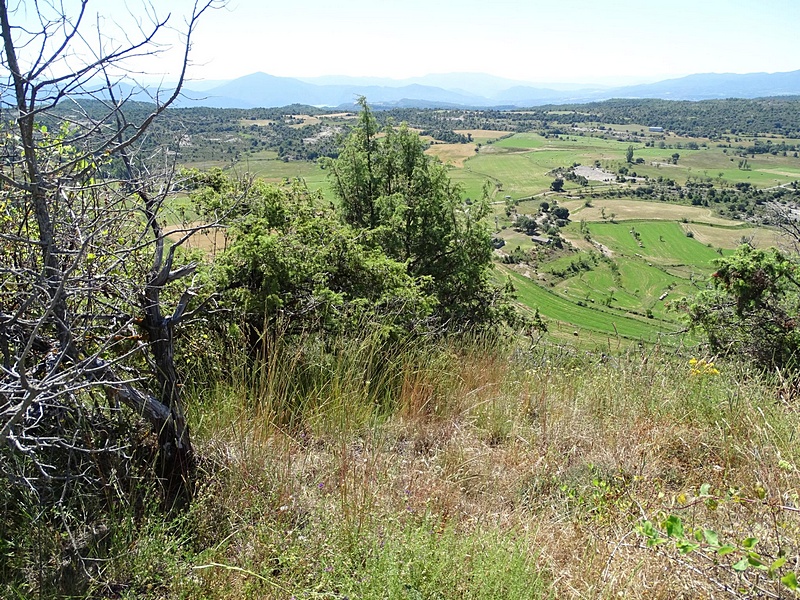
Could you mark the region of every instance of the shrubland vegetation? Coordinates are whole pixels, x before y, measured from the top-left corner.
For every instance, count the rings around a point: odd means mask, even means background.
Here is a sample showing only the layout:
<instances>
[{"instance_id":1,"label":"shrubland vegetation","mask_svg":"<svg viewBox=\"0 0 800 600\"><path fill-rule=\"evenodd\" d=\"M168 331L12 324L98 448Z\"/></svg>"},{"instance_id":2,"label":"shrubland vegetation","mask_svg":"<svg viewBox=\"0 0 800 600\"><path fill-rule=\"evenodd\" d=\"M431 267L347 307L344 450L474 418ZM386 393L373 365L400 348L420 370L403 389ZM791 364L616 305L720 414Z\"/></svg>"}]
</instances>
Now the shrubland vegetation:
<instances>
[{"instance_id":1,"label":"shrubland vegetation","mask_svg":"<svg viewBox=\"0 0 800 600\"><path fill-rule=\"evenodd\" d=\"M180 109L128 102L103 85L91 99L84 84L147 46L134 45L62 80L41 81L38 58L12 63L31 46L6 34L15 14L0 3L13 118L4 123L0 245L0 468L0 593L5 597L231 598L374 598L797 597L800 562L800 468L797 360L797 189L798 101L791 99L686 103L627 101L515 111L372 111L363 99L357 114L298 107L244 111ZM30 39L60 40L58 11ZM209 7L198 4L186 32Z\"/></svg>"}]
</instances>

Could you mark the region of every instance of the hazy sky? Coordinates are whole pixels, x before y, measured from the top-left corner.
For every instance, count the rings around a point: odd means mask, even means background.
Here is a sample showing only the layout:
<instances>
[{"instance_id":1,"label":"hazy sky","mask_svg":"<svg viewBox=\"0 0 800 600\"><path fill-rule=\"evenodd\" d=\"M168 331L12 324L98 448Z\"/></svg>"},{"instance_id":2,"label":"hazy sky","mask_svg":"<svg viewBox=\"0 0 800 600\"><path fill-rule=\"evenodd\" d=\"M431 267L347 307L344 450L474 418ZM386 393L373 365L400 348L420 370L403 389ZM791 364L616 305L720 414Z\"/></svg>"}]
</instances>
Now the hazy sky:
<instances>
[{"instance_id":1,"label":"hazy sky","mask_svg":"<svg viewBox=\"0 0 800 600\"><path fill-rule=\"evenodd\" d=\"M374 76L400 78L447 72L481 72L530 82L629 83L704 72L774 72L800 69L800 53L797 42L800 25L800 0L281 0L229 0L227 7L204 15L193 44L191 76L196 79L229 79L258 71L280 76L308 77L322 75ZM141 13L140 0L90 0L88 13L111 12L122 22L124 12ZM192 0L152 0L159 16L171 11L175 26L189 9ZM170 71L169 61L161 60L160 69Z\"/></svg>"}]
</instances>

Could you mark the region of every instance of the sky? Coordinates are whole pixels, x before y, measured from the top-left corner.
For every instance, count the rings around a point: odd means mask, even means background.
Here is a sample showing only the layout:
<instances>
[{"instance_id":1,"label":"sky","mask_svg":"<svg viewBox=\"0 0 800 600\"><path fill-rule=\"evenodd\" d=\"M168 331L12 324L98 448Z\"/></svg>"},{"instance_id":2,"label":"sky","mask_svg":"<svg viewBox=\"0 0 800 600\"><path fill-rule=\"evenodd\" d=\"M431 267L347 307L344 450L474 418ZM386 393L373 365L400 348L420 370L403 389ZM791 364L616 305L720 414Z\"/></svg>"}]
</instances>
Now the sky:
<instances>
[{"instance_id":1,"label":"sky","mask_svg":"<svg viewBox=\"0 0 800 600\"><path fill-rule=\"evenodd\" d=\"M399 79L435 73L461 72L482 73L533 83L588 83L612 85L654 81L696 73L735 73L792 71L800 69L797 34L800 23L800 0L281 0L228 0L226 6L203 14L193 39L189 77L195 80L227 80L259 71L278 76L307 77L334 75L384 77ZM154 10L160 18L170 13L170 24L180 30L193 0L154 0L147 12L139 0L89 0L86 22L90 28L99 21L107 43L118 42L123 34L136 35L130 16L141 18ZM178 39L173 31L166 31L164 53L157 62L140 60L134 67L152 80L173 80L181 57L167 48ZM32 0L18 0L21 15L31 9Z\"/></svg>"}]
</instances>

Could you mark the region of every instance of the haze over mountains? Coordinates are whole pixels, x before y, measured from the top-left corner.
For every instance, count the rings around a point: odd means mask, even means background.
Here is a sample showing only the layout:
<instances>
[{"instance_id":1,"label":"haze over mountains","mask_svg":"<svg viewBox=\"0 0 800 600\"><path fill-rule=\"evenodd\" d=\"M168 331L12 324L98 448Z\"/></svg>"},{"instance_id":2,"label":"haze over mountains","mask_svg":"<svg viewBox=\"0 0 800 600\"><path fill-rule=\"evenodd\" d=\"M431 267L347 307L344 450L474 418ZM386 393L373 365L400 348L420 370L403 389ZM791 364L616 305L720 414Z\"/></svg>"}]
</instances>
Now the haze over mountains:
<instances>
[{"instance_id":1,"label":"haze over mountains","mask_svg":"<svg viewBox=\"0 0 800 600\"><path fill-rule=\"evenodd\" d=\"M364 95L374 107L501 107L505 108L600 101L612 98L657 98L675 100L693 100L800 95L800 70L782 73L718 74L714 73L700 74L652 83L618 87L584 86L577 84L534 84L477 73L446 73L401 80L374 77L364 78L329 76L305 79L274 76L259 72L209 87L201 82L187 84L179 105L231 108L278 107L296 103L318 106L350 108L357 97Z\"/></svg>"}]
</instances>

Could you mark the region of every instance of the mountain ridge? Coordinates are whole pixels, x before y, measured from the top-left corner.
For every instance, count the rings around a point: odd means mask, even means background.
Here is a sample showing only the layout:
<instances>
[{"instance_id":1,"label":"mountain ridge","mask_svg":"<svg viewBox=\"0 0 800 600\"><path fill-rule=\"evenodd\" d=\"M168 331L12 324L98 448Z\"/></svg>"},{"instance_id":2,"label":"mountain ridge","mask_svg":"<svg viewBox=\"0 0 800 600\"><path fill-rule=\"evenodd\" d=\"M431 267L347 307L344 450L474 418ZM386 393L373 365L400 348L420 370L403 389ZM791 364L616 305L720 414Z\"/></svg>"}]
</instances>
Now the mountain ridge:
<instances>
[{"instance_id":1,"label":"mountain ridge","mask_svg":"<svg viewBox=\"0 0 800 600\"><path fill-rule=\"evenodd\" d=\"M400 80L372 77L361 78L328 76L320 78L304 78L280 77L261 72L249 74L206 89L194 91L188 85L177 106L206 106L226 108L276 107L295 104L332 107L350 107L359 96L365 96L373 104L382 106L490 108L495 107L520 108L551 104L579 103L599 101L615 98L656 98L693 101L724 98L750 98L792 95L800 95L800 70L787 72L735 74L731 73L704 73L644 84L610 87L561 84L561 89L479 73L442 73Z\"/></svg>"}]
</instances>

